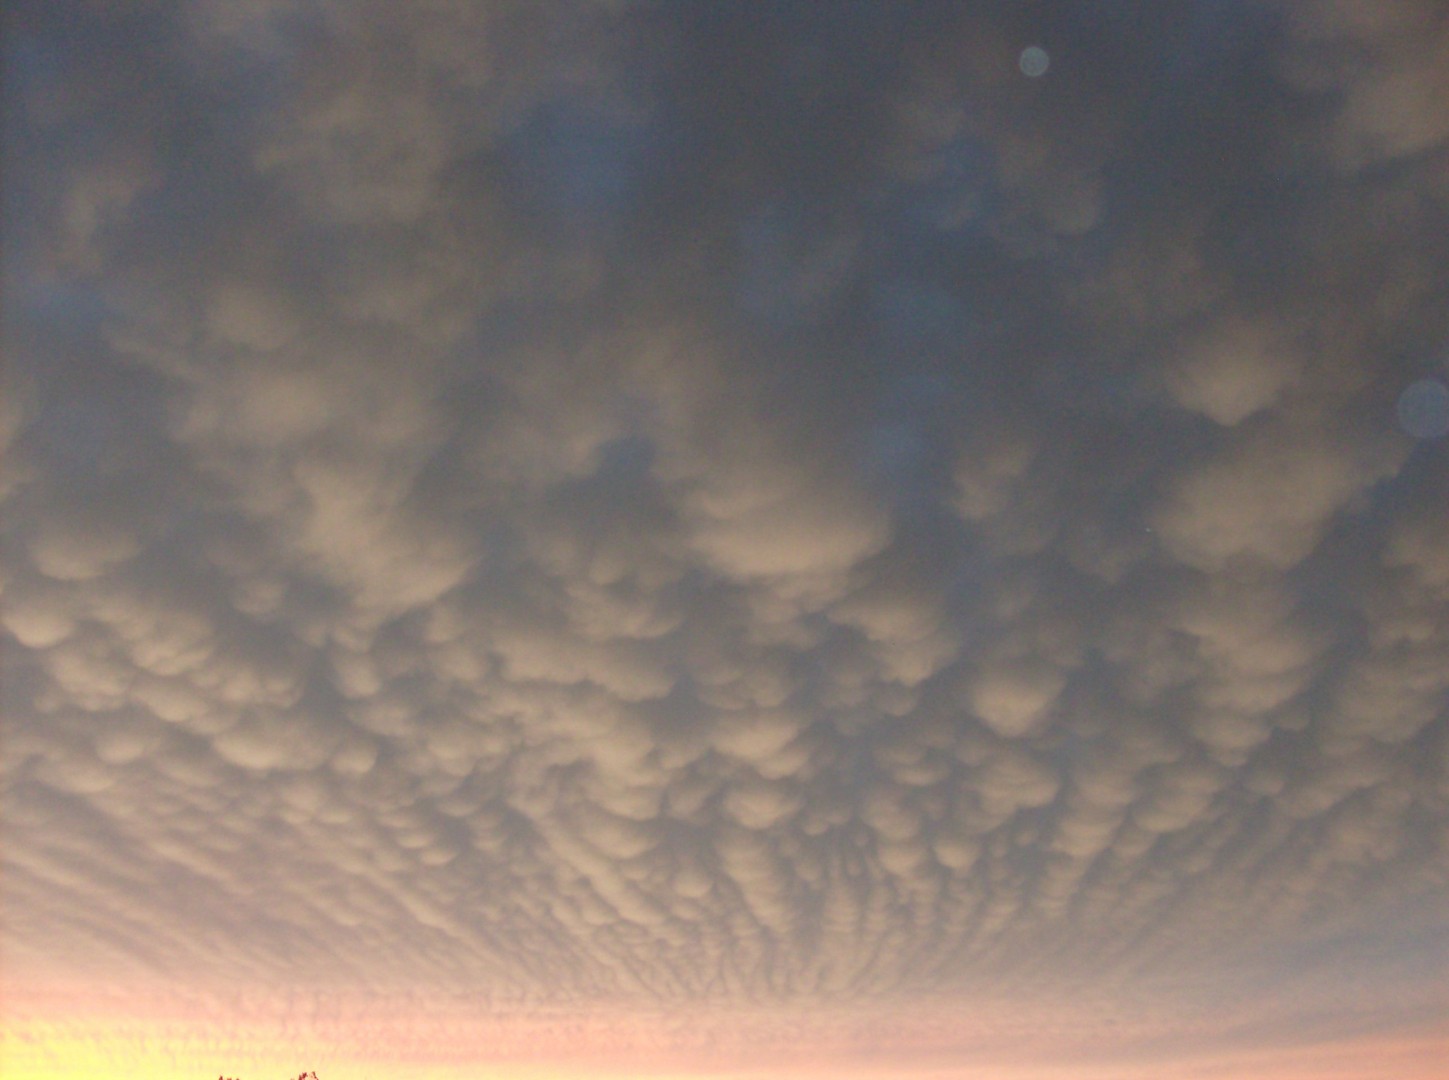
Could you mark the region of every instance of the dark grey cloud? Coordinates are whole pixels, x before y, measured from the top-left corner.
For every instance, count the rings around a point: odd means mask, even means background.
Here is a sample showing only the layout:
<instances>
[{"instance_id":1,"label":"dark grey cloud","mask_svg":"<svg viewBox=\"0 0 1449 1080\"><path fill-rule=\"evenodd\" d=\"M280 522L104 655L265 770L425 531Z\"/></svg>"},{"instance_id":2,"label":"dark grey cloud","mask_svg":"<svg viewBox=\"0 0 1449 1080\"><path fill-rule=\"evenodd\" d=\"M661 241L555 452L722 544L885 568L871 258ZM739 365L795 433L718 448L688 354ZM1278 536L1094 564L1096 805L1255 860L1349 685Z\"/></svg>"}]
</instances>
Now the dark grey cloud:
<instances>
[{"instance_id":1,"label":"dark grey cloud","mask_svg":"<svg viewBox=\"0 0 1449 1080\"><path fill-rule=\"evenodd\" d=\"M21 970L134 964L179 979L202 968L247 983L344 979L383 994L408 984L489 1003L842 1003L1070 988L1106 996L1198 971L1207 995L1314 986L1308 1011L1351 1007L1362 987L1321 988L1318 964L1369 966L1404 994L1404 1026L1437 1000L1415 952L1443 954L1449 808L1449 533L1444 440L1399 424L1405 392L1447 378L1449 29L1437 4L745 5L199 3L22 5L7 43L7 392L1 417L7 927Z\"/></svg>"}]
</instances>

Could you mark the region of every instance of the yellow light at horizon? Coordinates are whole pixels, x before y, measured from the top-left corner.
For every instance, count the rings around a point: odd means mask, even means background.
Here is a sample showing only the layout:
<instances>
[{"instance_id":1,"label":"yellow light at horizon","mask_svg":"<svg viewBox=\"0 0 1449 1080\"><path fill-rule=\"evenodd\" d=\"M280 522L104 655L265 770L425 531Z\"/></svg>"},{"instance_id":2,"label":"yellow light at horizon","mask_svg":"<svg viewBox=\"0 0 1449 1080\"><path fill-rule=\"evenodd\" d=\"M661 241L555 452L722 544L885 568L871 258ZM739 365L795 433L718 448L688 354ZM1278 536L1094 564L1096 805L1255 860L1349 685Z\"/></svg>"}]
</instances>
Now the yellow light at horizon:
<instances>
[{"instance_id":1,"label":"yellow light at horizon","mask_svg":"<svg viewBox=\"0 0 1449 1080\"><path fill-rule=\"evenodd\" d=\"M235 1051L218 1053L218 1043L208 1039L180 1036L174 1031L147 1035L132 1028L100 1023L61 1026L43 1023L0 1027L0 1076L7 1080L210 1080L219 1074L243 1080L294 1080L300 1069L315 1070L320 1080L577 1080L578 1068L528 1064L469 1066L410 1063L365 1064L325 1050L312 1056L266 1050L238 1055ZM622 1069L614 1073L589 1070L591 1080L622 1080L638 1073ZM650 1080L699 1080L682 1074L650 1074ZM731 1080L713 1073L709 1080Z\"/></svg>"},{"instance_id":2,"label":"yellow light at horizon","mask_svg":"<svg viewBox=\"0 0 1449 1080\"><path fill-rule=\"evenodd\" d=\"M302 1063L274 1052L219 1054L212 1040L178 1035L174 1030L140 1031L135 1025L98 1023L57 1025L38 1022L20 1025L8 1024L0 1031L0 1076L7 1080L211 1080L220 1073L243 1080L294 1080Z\"/></svg>"},{"instance_id":3,"label":"yellow light at horizon","mask_svg":"<svg viewBox=\"0 0 1449 1080\"><path fill-rule=\"evenodd\" d=\"M803 1080L844 1077L853 1080L1164 1080L1233 1080L1246 1075L1272 1080L1351 1080L1390 1075L1399 1080L1440 1079L1447 1041L1439 1030L1267 1047L1208 1050L1198 1046L1196 1053L1116 1056L1100 1047L1063 1045L1051 1059L1002 1056L964 1060L947 1047L927 1058L889 1064L872 1053L787 1055L776 1061L683 1063L656 1053L611 1054L568 1038L549 1041L531 1061L497 1056L508 1041L502 1028L466 1046L448 1040L446 1045L462 1052L446 1062L435 1059L436 1036L458 1035L457 1029L436 1028L412 1047L376 1041L377 1030L363 1022L320 1035L270 1018L241 1022L179 1016L167 1009L143 1015L78 1013L52 1013L0 1016L0 1075L6 1080L210 1080L220 1074L245 1080L294 1080L300 1070L316 1070L319 1080L609 1080ZM400 1032L425 1023L426 1012L402 1019Z\"/></svg>"}]
</instances>

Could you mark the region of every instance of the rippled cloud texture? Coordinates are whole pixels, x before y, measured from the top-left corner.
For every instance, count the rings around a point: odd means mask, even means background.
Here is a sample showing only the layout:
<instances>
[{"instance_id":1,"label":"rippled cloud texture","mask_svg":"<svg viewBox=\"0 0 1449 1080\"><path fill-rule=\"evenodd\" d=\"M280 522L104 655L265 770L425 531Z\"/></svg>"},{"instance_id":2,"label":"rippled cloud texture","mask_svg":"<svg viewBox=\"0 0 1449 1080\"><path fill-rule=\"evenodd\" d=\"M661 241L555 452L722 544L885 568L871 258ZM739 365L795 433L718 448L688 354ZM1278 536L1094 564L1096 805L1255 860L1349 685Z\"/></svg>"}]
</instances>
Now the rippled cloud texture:
<instances>
[{"instance_id":1,"label":"rippled cloud texture","mask_svg":"<svg viewBox=\"0 0 1449 1080\"><path fill-rule=\"evenodd\" d=\"M143 1036L165 1021L228 1029L265 1015L284 1045L340 1045L389 1074L467 1060L900 1070L1035 1076L1157 1075L1231 1059L1223 1074L1371 1077L1429 1075L1449 1017L1449 445L1441 436L1449 325L1449 21L1442 3L389 3L265 0L122 3L27 0L8 16L5 68L5 405L1 416L5 1004L14 1055L95 1015Z\"/></svg>"}]
</instances>

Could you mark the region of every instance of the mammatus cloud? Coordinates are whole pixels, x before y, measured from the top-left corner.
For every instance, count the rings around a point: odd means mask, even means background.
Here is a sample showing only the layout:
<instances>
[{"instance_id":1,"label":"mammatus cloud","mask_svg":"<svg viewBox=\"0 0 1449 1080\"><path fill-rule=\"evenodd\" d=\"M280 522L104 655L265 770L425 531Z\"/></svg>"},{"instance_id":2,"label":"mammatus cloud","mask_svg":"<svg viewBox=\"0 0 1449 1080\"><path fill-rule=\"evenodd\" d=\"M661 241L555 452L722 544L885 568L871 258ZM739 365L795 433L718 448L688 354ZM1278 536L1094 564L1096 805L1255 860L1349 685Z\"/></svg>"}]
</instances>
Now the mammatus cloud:
<instances>
[{"instance_id":1,"label":"mammatus cloud","mask_svg":"<svg viewBox=\"0 0 1449 1080\"><path fill-rule=\"evenodd\" d=\"M1435 4L1150 5L1130 18L1003 5L970 12L901 2L829 19L812 7L596 4L313 7L282 2L147 8L29 5L15 18L6 119L9 383L1 416L7 954L20 976L346 987L361 998L415 992L497 1011L909 1008L1019 1000L1110 1001L1171 1026L1242 996L1299 1001L1213 1030L1225 1044L1315 1040L1345 1010L1377 1037L1420 1031L1443 1001L1416 957L1444 957L1449 760L1445 443L1399 429L1404 388L1446 378L1446 25ZM664 1021L641 1044L689 1045L680 1025ZM1018 58L1039 42L1050 69L1026 78ZM942 1036L946 1057L993 1035Z\"/></svg>"}]
</instances>

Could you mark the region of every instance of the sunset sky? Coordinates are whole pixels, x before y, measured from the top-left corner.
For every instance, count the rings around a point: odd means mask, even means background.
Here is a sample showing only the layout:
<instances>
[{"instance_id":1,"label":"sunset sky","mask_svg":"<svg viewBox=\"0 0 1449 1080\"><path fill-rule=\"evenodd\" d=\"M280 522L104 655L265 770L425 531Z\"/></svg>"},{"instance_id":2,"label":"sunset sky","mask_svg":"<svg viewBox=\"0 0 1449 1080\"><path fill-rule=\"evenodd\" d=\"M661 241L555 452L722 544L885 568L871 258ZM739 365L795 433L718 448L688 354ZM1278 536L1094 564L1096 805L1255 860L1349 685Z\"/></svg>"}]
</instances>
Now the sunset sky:
<instances>
[{"instance_id":1,"label":"sunset sky","mask_svg":"<svg viewBox=\"0 0 1449 1080\"><path fill-rule=\"evenodd\" d=\"M1449 7L1439 0L978 0L11 0L3 55L3 375L0 422L0 1070L6 1080L281 1080L311 1069L332 1080L1443 1080L1449 1055Z\"/></svg>"}]
</instances>

